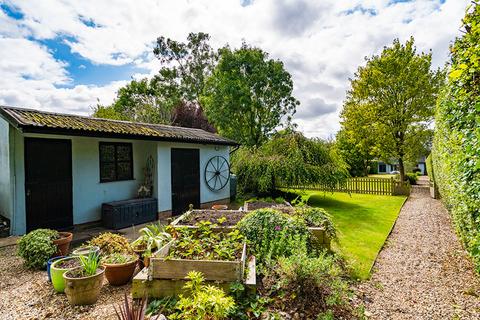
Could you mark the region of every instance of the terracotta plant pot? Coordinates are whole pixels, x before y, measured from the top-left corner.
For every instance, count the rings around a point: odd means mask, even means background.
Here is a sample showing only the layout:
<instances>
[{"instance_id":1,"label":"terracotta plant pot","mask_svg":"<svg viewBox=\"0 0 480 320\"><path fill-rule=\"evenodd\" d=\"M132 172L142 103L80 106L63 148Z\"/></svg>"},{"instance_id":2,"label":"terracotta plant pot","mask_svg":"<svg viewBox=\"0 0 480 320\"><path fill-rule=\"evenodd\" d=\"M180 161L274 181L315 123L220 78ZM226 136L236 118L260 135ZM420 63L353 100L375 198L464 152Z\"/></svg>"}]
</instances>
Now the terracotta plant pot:
<instances>
[{"instance_id":1,"label":"terracotta plant pot","mask_svg":"<svg viewBox=\"0 0 480 320\"><path fill-rule=\"evenodd\" d=\"M59 232L59 234L60 238L56 240L53 240L53 244L57 246L57 251L54 256L54 257L59 256L64 256L68 255L70 244L72 240L73 236L73 234L69 232Z\"/></svg>"},{"instance_id":2,"label":"terracotta plant pot","mask_svg":"<svg viewBox=\"0 0 480 320\"><path fill-rule=\"evenodd\" d=\"M65 281L65 291L68 300L71 305L90 305L95 303L98 299L103 283L105 271L105 267L101 266L95 275L91 276L77 278L73 277L71 273L81 270L82 267L76 268L68 271L62 275Z\"/></svg>"},{"instance_id":3,"label":"terracotta plant pot","mask_svg":"<svg viewBox=\"0 0 480 320\"><path fill-rule=\"evenodd\" d=\"M150 257L144 257L143 260L143 264L145 268L148 268L150 263Z\"/></svg>"},{"instance_id":4,"label":"terracotta plant pot","mask_svg":"<svg viewBox=\"0 0 480 320\"><path fill-rule=\"evenodd\" d=\"M105 268L105 276L110 284L114 286L119 286L127 284L133 276L137 264L138 258L137 260L122 264L112 264L102 263Z\"/></svg>"},{"instance_id":5,"label":"terracotta plant pot","mask_svg":"<svg viewBox=\"0 0 480 320\"><path fill-rule=\"evenodd\" d=\"M75 259L78 259L75 257L67 257L54 261L51 265L50 270L50 274L52 281L53 286L56 292L61 293L63 293L65 288L65 282L63 276L64 273L74 268L63 268L59 267L59 264L63 261Z\"/></svg>"},{"instance_id":6,"label":"terracotta plant pot","mask_svg":"<svg viewBox=\"0 0 480 320\"><path fill-rule=\"evenodd\" d=\"M214 210L227 210L228 208L228 206L227 205L217 204L218 205L213 205L212 208Z\"/></svg>"}]
</instances>

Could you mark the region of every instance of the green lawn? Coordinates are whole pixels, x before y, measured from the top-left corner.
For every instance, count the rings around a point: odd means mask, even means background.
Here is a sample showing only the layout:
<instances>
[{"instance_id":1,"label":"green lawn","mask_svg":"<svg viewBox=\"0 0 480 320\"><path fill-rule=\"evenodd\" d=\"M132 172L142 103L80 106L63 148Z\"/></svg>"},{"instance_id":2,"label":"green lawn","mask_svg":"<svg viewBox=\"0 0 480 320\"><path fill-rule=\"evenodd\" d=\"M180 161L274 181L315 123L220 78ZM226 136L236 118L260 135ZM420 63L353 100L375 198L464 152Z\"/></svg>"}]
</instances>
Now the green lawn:
<instances>
[{"instance_id":1,"label":"green lawn","mask_svg":"<svg viewBox=\"0 0 480 320\"><path fill-rule=\"evenodd\" d=\"M370 270L392 227L406 198L405 196L387 196L360 194L334 193L327 193L320 191L296 191L300 194L309 199L308 203L312 206L322 207L331 213L334 223L337 228L338 236L338 244L334 244L334 250L341 253L351 265L353 269L353 276L362 279L368 278Z\"/></svg>"}]
</instances>

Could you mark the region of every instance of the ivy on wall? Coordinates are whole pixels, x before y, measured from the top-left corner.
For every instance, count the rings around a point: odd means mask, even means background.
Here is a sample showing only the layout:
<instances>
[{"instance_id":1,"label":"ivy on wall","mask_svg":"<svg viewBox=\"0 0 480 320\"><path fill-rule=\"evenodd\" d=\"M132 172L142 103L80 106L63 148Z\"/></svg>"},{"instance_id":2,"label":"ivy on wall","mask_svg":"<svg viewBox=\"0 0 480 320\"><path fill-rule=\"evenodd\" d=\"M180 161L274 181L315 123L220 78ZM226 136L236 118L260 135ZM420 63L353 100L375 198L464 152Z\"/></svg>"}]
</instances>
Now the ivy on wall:
<instances>
[{"instance_id":1,"label":"ivy on wall","mask_svg":"<svg viewBox=\"0 0 480 320\"><path fill-rule=\"evenodd\" d=\"M463 23L464 32L462 36L456 39L451 48L451 67L448 83L438 101L435 119L436 126L432 156L435 179L441 195L452 216L457 231L466 248L473 257L480 273L480 45L480 1L475 0L467 10Z\"/></svg>"}]
</instances>

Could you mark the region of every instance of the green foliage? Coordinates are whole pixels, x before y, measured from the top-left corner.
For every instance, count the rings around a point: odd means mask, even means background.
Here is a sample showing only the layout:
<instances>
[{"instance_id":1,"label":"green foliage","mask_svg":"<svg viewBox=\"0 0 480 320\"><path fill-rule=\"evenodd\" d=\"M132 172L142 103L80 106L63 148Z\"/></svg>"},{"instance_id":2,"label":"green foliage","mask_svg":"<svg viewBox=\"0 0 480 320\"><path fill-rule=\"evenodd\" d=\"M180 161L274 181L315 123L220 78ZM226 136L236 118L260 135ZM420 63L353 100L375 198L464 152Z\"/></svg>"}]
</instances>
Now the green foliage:
<instances>
[{"instance_id":1,"label":"green foliage","mask_svg":"<svg viewBox=\"0 0 480 320\"><path fill-rule=\"evenodd\" d=\"M98 267L100 258L97 252L91 251L90 252L87 256L81 255L77 257L80 259L80 264L83 269L83 274L86 276L92 276L96 274Z\"/></svg>"},{"instance_id":2,"label":"green foliage","mask_svg":"<svg viewBox=\"0 0 480 320\"><path fill-rule=\"evenodd\" d=\"M207 81L201 98L201 102L208 118L215 126L220 134L235 140L246 146L260 146L282 124L282 120L286 119L288 124L299 103L292 95L293 83L290 74L286 71L282 62L268 58L268 54L259 48L249 47L244 43L240 49L231 50L228 46L220 50L220 59L211 76Z\"/></svg>"},{"instance_id":3,"label":"green foliage","mask_svg":"<svg viewBox=\"0 0 480 320\"><path fill-rule=\"evenodd\" d=\"M294 252L299 247L310 242L310 235L306 225L302 219L294 218L273 209L259 209L253 211L245 216L237 225L240 231L248 240L250 249L256 257L259 267L259 273L263 272L266 267L274 262L275 259L282 256L288 256Z\"/></svg>"},{"instance_id":4,"label":"green foliage","mask_svg":"<svg viewBox=\"0 0 480 320\"><path fill-rule=\"evenodd\" d=\"M243 320L254 319L260 319L262 315L267 309L268 304L272 301L270 298L262 296L247 290L243 284L238 282L235 282L231 284L229 292L235 301L236 307L232 313L230 314L230 318L235 319Z\"/></svg>"},{"instance_id":5,"label":"green foliage","mask_svg":"<svg viewBox=\"0 0 480 320\"><path fill-rule=\"evenodd\" d=\"M429 128L429 123L433 119L434 107L439 91L444 79L443 71L431 71L431 53L417 53L412 38L403 45L398 39L394 40L393 45L385 48L380 55L366 59L366 65L359 67L351 82L351 89L347 92L347 96L342 113L342 131L345 131L346 140L356 148L361 156L360 160L366 163L368 156L373 155L386 161L397 158L402 181L404 177L404 163L416 159L420 154L425 153L430 144L432 132Z\"/></svg>"},{"instance_id":6,"label":"green foliage","mask_svg":"<svg viewBox=\"0 0 480 320\"><path fill-rule=\"evenodd\" d=\"M450 211L457 231L463 243L476 262L478 271L480 272L480 163L479 155L480 151L480 85L478 80L480 76L480 15L480 1L474 1L468 9L463 22L464 33L457 39L451 48L451 69L449 75L449 81L438 102L435 118L436 128L432 154L434 177L440 193L447 207Z\"/></svg>"},{"instance_id":7,"label":"green foliage","mask_svg":"<svg viewBox=\"0 0 480 320\"><path fill-rule=\"evenodd\" d=\"M187 279L190 280L185 284L184 288L188 293L188 295L179 295L179 300L176 305L177 313L169 316L169 319L201 320L210 319L214 320L227 319L228 315L235 309L235 303L233 298L225 295L223 290L214 286L204 284L204 279L201 273L196 271L192 271L188 273Z\"/></svg>"},{"instance_id":8,"label":"green foliage","mask_svg":"<svg viewBox=\"0 0 480 320\"><path fill-rule=\"evenodd\" d=\"M432 153L431 154L430 153L426 159L426 170L430 181L435 181L433 168Z\"/></svg>"},{"instance_id":9,"label":"green foliage","mask_svg":"<svg viewBox=\"0 0 480 320\"><path fill-rule=\"evenodd\" d=\"M103 118L151 123L175 124L188 125L184 120L186 112L190 120L194 116L204 117L201 108L197 108L199 101L199 95L203 90L205 78L209 76L217 60L217 55L208 43L210 36L204 33L189 33L186 44L162 36L158 38L154 50L155 56L159 59L161 67L157 75L152 79L133 80L124 87L119 89L115 101L109 106L97 105L92 116ZM192 128L199 124L203 127L205 123L192 124ZM195 106L192 110L191 106Z\"/></svg>"},{"instance_id":10,"label":"green foliage","mask_svg":"<svg viewBox=\"0 0 480 320\"><path fill-rule=\"evenodd\" d=\"M124 254L132 254L133 251L129 243L127 238L121 235L108 232L99 235L95 237L88 241L87 245L92 246L99 246L101 255L108 255L116 253Z\"/></svg>"},{"instance_id":11,"label":"green foliage","mask_svg":"<svg viewBox=\"0 0 480 320\"><path fill-rule=\"evenodd\" d=\"M260 147L255 149L241 148L232 155L232 169L238 177L238 187L241 192L246 193L251 192L258 193L272 193L276 186L308 185L318 183L334 186L337 182L344 181L348 175L345 163L340 158L334 149L330 148L326 143L318 139L310 139L297 132L286 131L278 133L270 140L265 143Z\"/></svg>"},{"instance_id":12,"label":"green foliage","mask_svg":"<svg viewBox=\"0 0 480 320\"><path fill-rule=\"evenodd\" d=\"M170 124L172 106L168 107L165 106L165 99L161 93L160 89L156 80L140 79L142 80L133 80L124 87L120 88L116 98L112 105L108 106L97 105L94 111L93 116L101 118L108 118L118 120L122 120L149 123L159 123Z\"/></svg>"},{"instance_id":13,"label":"green foliage","mask_svg":"<svg viewBox=\"0 0 480 320\"><path fill-rule=\"evenodd\" d=\"M311 319L330 314L336 319L357 319L361 317L360 312L351 306L349 300L353 296L348 284L343 278L344 274L342 269L337 262L334 256L321 253L315 257L308 256L305 252L300 251L295 254L285 257L280 257L274 269L268 274L263 283L273 299L275 308L293 313L303 313L305 317Z\"/></svg>"},{"instance_id":14,"label":"green foliage","mask_svg":"<svg viewBox=\"0 0 480 320\"><path fill-rule=\"evenodd\" d=\"M243 248L244 237L240 234L238 230L234 230L230 232L216 232L212 229L218 226L207 221L203 221L197 224L198 228L190 228L186 227L171 229L175 239L170 249L168 258L200 260L222 260L233 261L240 258Z\"/></svg>"},{"instance_id":15,"label":"green foliage","mask_svg":"<svg viewBox=\"0 0 480 320\"><path fill-rule=\"evenodd\" d=\"M128 263L134 261L139 258L135 255L127 254L116 253L114 253L104 257L101 259L102 263L111 264L123 264Z\"/></svg>"},{"instance_id":16,"label":"green foliage","mask_svg":"<svg viewBox=\"0 0 480 320\"><path fill-rule=\"evenodd\" d=\"M296 209L296 213L306 222L307 226L312 227L320 227L325 230L325 233L332 239L336 239L336 229L333 223L332 219L330 215L326 210L322 208L310 207L303 206Z\"/></svg>"},{"instance_id":17,"label":"green foliage","mask_svg":"<svg viewBox=\"0 0 480 320\"><path fill-rule=\"evenodd\" d=\"M47 229L36 229L23 236L18 242L17 254L24 259L24 263L27 268L37 269L41 269L46 267L48 261L57 250L56 246L53 244L53 240L58 239L58 231Z\"/></svg>"},{"instance_id":18,"label":"green foliage","mask_svg":"<svg viewBox=\"0 0 480 320\"><path fill-rule=\"evenodd\" d=\"M131 243L131 247L137 250L145 250L144 256L149 256L156 249L160 248L172 239L171 235L166 230L165 226L159 222L157 223L153 223L146 226L139 231L140 235L136 240Z\"/></svg>"},{"instance_id":19,"label":"green foliage","mask_svg":"<svg viewBox=\"0 0 480 320\"><path fill-rule=\"evenodd\" d=\"M406 176L407 180L410 184L411 185L415 185L417 184L418 176L416 173L406 173Z\"/></svg>"},{"instance_id":20,"label":"green foliage","mask_svg":"<svg viewBox=\"0 0 480 320\"><path fill-rule=\"evenodd\" d=\"M148 305L146 309L146 313L149 317L150 316L161 314L164 314L169 315L175 313L175 305L177 304L178 300L176 297L172 296L170 297L166 297L159 299L152 300Z\"/></svg>"}]
</instances>

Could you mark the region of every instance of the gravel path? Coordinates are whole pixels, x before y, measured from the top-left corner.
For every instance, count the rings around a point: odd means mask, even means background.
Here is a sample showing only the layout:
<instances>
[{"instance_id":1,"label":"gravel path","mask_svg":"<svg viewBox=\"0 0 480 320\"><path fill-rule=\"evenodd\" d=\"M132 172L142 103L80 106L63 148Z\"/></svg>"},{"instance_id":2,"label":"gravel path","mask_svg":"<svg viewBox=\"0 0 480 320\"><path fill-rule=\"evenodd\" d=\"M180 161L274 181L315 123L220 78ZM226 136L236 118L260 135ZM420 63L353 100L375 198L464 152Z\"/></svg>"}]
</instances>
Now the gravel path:
<instances>
[{"instance_id":1,"label":"gravel path","mask_svg":"<svg viewBox=\"0 0 480 320\"><path fill-rule=\"evenodd\" d=\"M377 260L372 278L357 287L359 297L365 306L367 316L371 319L480 319L480 278L475 275L472 263L468 258L454 232L448 213L440 201L430 198L428 188L423 186L415 186L410 197L402 209L393 231Z\"/></svg>"},{"instance_id":2,"label":"gravel path","mask_svg":"<svg viewBox=\"0 0 480 320\"><path fill-rule=\"evenodd\" d=\"M110 286L106 280L102 289L99 300L95 305L74 307L70 306L65 295L55 293L52 285L48 282L46 271L33 271L25 269L22 264L22 260L15 255L16 246L8 246L10 247L0 248L0 319L4 320L31 319L116 319L114 307L123 301L123 295L130 292L130 284L119 287Z\"/></svg>"}]
</instances>

